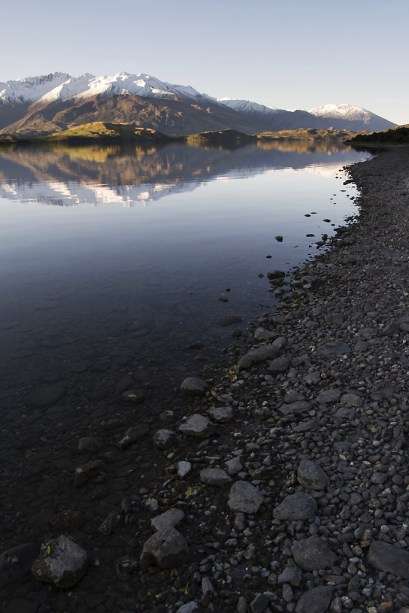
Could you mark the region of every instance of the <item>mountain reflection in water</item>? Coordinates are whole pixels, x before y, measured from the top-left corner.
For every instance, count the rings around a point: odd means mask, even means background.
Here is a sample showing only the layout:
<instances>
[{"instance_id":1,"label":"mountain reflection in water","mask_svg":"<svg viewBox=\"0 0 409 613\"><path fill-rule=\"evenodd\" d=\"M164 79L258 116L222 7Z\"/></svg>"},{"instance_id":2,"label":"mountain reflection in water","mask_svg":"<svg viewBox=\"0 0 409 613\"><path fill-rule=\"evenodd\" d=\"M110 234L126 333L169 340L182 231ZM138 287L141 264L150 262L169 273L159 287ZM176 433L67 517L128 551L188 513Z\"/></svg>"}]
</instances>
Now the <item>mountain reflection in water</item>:
<instances>
[{"instance_id":1,"label":"mountain reflection in water","mask_svg":"<svg viewBox=\"0 0 409 613\"><path fill-rule=\"evenodd\" d=\"M254 145L231 149L198 147L174 144L161 147L79 146L6 147L0 150L0 196L9 200L38 202L58 206L69 206L81 204L91 204L118 203L128 207L158 200L173 193L191 191L203 183L219 178L249 177L269 170L290 169L298 170L308 167L327 167L331 170L337 170L339 166L359 159L363 156L336 142L284 141L270 141Z\"/></svg>"}]
</instances>

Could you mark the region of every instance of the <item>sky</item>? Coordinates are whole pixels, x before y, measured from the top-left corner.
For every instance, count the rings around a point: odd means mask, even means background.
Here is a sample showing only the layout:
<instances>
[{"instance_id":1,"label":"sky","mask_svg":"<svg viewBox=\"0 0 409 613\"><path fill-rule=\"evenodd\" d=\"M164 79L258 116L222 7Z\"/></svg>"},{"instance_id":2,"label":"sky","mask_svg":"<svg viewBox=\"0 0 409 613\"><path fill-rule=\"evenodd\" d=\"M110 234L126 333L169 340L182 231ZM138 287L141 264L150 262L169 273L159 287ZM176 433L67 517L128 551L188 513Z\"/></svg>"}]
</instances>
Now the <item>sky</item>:
<instances>
[{"instance_id":1,"label":"sky","mask_svg":"<svg viewBox=\"0 0 409 613\"><path fill-rule=\"evenodd\" d=\"M249 99L269 106L290 109L309 109L327 103L346 103L364 107L396 123L409 123L409 82L406 63L409 59L409 0L71 0L65 3L54 0L5 0L1 7L0 42L0 81L60 71L77 76L86 72L98 75L114 74L123 70L132 73L147 73L165 81L189 85L212 96Z\"/></svg>"}]
</instances>

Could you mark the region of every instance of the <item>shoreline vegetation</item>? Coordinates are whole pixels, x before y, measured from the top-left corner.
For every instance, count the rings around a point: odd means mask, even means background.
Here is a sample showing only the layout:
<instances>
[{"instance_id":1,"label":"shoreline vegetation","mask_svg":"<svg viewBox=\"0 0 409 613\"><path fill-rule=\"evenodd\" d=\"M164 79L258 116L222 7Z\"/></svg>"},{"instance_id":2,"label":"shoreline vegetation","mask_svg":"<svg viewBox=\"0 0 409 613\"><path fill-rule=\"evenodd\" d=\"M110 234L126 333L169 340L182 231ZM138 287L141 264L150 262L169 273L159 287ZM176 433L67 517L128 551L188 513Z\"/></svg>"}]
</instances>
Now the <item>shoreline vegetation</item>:
<instances>
[{"instance_id":1,"label":"shoreline vegetation","mask_svg":"<svg viewBox=\"0 0 409 613\"><path fill-rule=\"evenodd\" d=\"M265 143L272 141L325 141L329 140L341 142L353 136L353 132L346 130L303 129L291 130L282 130L275 132L267 132L251 135L235 130L230 129L202 132L185 136L170 136L152 129L138 127L133 124L102 122L94 122L51 133L37 133L23 132L12 134L0 134L0 145L19 145L63 143L67 144L114 143L165 144L177 142L184 143L194 146L219 146L236 147L250 144Z\"/></svg>"}]
</instances>

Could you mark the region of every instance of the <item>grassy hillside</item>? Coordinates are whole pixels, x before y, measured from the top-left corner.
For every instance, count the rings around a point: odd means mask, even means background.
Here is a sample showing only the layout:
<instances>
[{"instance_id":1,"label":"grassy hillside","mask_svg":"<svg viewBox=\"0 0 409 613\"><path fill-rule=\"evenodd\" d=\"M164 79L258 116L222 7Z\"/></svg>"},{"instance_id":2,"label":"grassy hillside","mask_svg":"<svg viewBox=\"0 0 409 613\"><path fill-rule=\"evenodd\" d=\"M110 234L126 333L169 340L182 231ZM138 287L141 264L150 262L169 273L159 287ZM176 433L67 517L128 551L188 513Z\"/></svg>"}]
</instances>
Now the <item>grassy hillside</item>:
<instances>
[{"instance_id":1,"label":"grassy hillside","mask_svg":"<svg viewBox=\"0 0 409 613\"><path fill-rule=\"evenodd\" d=\"M127 141L149 143L169 142L171 138L163 134L152 129L144 128L140 128L132 124L122 123L96 122L91 122L63 130L41 135L26 133L19 135L0 135L0 142L42 142L57 143L61 142L68 143L87 143L99 141L120 142Z\"/></svg>"},{"instance_id":2,"label":"grassy hillside","mask_svg":"<svg viewBox=\"0 0 409 613\"><path fill-rule=\"evenodd\" d=\"M352 137L355 133L349 130L319 129L309 128L311 129L284 130L269 132L263 132L258 134L257 137L259 141L282 140L307 141L334 140L344 140Z\"/></svg>"}]
</instances>

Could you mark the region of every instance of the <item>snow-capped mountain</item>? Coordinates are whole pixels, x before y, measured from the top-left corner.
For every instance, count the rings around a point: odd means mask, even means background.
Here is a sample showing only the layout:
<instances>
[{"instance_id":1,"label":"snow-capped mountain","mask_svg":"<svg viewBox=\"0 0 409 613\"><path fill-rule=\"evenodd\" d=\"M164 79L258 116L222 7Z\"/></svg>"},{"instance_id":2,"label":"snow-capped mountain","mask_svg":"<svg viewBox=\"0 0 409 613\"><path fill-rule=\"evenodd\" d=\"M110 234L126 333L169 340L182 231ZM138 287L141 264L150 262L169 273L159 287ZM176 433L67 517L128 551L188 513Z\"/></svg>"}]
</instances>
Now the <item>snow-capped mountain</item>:
<instances>
[{"instance_id":1,"label":"snow-capped mountain","mask_svg":"<svg viewBox=\"0 0 409 613\"><path fill-rule=\"evenodd\" d=\"M186 98L199 98L203 96L192 87L168 83L146 74L130 74L126 72L121 72L111 76L97 76L87 73L76 78L64 73L54 73L45 76L21 79L0 84L0 100L4 102L35 101L46 103L74 98L85 98L100 95L136 95L144 97L173 98L177 97Z\"/></svg>"},{"instance_id":2,"label":"snow-capped mountain","mask_svg":"<svg viewBox=\"0 0 409 613\"><path fill-rule=\"evenodd\" d=\"M56 88L71 78L69 74L58 72L42 76L30 77L4 82L0 82L0 102L6 103L9 102L32 102L36 101L44 95Z\"/></svg>"},{"instance_id":3,"label":"snow-capped mountain","mask_svg":"<svg viewBox=\"0 0 409 613\"><path fill-rule=\"evenodd\" d=\"M363 108L346 104L325 104L327 105L320 106L313 109L309 110L310 113L318 117L333 118L339 119L358 120L369 121L371 116L370 112Z\"/></svg>"},{"instance_id":4,"label":"snow-capped mountain","mask_svg":"<svg viewBox=\"0 0 409 613\"><path fill-rule=\"evenodd\" d=\"M338 105L334 104L327 104L309 110L309 113L317 117L331 120L355 122L369 127L365 129L385 129L384 124L386 120L379 116L361 107L351 105L343 103ZM373 127L374 124L379 124L381 127Z\"/></svg>"},{"instance_id":5,"label":"snow-capped mountain","mask_svg":"<svg viewBox=\"0 0 409 613\"><path fill-rule=\"evenodd\" d=\"M0 131L8 133L41 134L58 131L82 124L102 121L120 123L131 123L144 128L152 128L169 135L183 135L206 131L233 129L250 134L285 129L312 128L325 128L348 129L357 131L387 129L396 125L364 109L348 105L328 105L316 108L311 111L290 111L265 106L249 100L222 98L218 100L189 86L170 83L142 73L134 74L123 72L110 76L95 76L87 73L76 78L60 71L46 76L32 77L0 83Z\"/></svg>"},{"instance_id":6,"label":"snow-capped mountain","mask_svg":"<svg viewBox=\"0 0 409 613\"><path fill-rule=\"evenodd\" d=\"M240 112L258 113L262 113L267 114L273 112L278 112L279 109L268 107L258 103L246 100L235 99L229 98L219 98L217 101L229 107L230 108Z\"/></svg>"}]
</instances>

